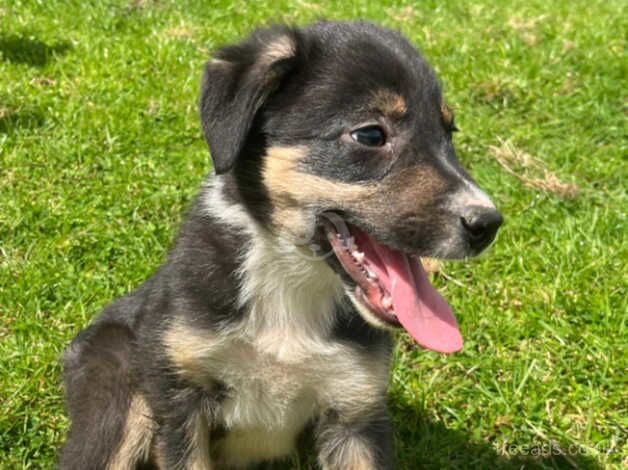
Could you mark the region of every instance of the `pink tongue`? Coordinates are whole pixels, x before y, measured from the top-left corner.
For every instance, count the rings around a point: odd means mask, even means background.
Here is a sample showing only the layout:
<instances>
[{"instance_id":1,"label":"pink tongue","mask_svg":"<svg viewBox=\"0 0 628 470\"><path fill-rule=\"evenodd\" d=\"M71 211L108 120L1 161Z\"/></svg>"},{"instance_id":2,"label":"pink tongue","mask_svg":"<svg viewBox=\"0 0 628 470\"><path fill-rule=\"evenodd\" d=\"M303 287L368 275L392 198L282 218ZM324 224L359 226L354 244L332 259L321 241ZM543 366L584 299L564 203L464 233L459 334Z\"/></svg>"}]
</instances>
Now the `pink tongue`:
<instances>
[{"instance_id":1,"label":"pink tongue","mask_svg":"<svg viewBox=\"0 0 628 470\"><path fill-rule=\"evenodd\" d=\"M369 245L373 248L380 260L371 259L371 250L365 249L366 258L372 266L391 294L394 311L399 321L411 336L423 347L439 352L448 353L459 351L463 344L457 322L449 305L430 283L424 270L419 262L398 251L390 249L367 236Z\"/></svg>"}]
</instances>

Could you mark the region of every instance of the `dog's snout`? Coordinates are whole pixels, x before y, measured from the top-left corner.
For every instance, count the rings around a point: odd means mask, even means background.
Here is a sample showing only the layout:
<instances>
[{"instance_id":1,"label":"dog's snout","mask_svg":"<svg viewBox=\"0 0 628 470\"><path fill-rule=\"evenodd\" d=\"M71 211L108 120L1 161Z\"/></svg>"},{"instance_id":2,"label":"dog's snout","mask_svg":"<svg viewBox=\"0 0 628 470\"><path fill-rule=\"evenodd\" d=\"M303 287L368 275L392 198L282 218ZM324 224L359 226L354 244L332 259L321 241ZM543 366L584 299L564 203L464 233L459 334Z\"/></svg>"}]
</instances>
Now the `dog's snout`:
<instances>
[{"instance_id":1,"label":"dog's snout","mask_svg":"<svg viewBox=\"0 0 628 470\"><path fill-rule=\"evenodd\" d=\"M489 245L495 237L497 231L503 222L503 217L494 207L490 207L477 205L472 205L465 207L460 220L470 245L474 250L480 251Z\"/></svg>"}]
</instances>

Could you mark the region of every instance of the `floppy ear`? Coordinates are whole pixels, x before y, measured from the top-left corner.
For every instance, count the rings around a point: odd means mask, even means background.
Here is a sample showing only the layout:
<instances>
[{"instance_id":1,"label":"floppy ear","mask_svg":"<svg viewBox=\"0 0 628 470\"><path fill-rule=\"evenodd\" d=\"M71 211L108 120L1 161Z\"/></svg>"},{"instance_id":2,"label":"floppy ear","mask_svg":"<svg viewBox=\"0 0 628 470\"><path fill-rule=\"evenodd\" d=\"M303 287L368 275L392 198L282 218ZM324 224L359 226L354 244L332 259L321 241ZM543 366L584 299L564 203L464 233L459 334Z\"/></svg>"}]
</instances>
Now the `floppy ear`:
<instances>
[{"instance_id":1,"label":"floppy ear","mask_svg":"<svg viewBox=\"0 0 628 470\"><path fill-rule=\"evenodd\" d=\"M243 149L251 129L255 116L269 96L276 90L284 76L295 66L297 50L297 37L295 31L286 27L276 27L268 30L258 30L242 43L220 49L212 60L207 63L202 83L200 103L200 115L204 134L208 144L216 173L221 174L230 170Z\"/></svg>"}]
</instances>

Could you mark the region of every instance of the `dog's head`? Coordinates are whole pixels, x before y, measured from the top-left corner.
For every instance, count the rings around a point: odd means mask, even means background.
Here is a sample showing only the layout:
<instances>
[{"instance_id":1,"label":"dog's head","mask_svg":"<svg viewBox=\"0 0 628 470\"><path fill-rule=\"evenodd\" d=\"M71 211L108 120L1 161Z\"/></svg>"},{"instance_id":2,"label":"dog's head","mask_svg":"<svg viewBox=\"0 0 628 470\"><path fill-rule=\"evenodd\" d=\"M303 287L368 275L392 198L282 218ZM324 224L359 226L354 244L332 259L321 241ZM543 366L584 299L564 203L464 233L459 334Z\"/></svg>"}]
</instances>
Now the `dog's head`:
<instances>
[{"instance_id":1,"label":"dog's head","mask_svg":"<svg viewBox=\"0 0 628 470\"><path fill-rule=\"evenodd\" d=\"M206 67L200 105L203 127L217 174L223 174L232 182L238 197L258 222L276 236L291 239L296 245L316 242L323 252L326 246L336 255L326 259L344 280L348 294L362 315L377 326L402 325L422 345L442 352L460 349L461 339L451 310L429 283L417 257L462 258L478 254L491 243L503 218L457 160L451 137L456 129L452 112L444 102L436 75L417 50L399 34L365 22L346 23L321 22L303 29L280 27L257 31L241 44L220 49Z\"/></svg>"}]
</instances>

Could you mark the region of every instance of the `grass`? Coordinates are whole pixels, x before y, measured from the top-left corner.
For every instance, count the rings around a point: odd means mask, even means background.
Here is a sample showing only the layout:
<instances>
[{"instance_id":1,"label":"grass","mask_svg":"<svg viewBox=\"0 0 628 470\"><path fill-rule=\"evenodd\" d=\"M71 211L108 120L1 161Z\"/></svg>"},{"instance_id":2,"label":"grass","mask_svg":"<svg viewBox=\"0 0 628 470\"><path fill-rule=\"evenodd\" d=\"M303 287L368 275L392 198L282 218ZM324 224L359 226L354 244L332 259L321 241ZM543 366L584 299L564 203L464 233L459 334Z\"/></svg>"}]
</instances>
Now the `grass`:
<instances>
[{"instance_id":1,"label":"grass","mask_svg":"<svg viewBox=\"0 0 628 470\"><path fill-rule=\"evenodd\" d=\"M400 468L624 468L628 464L627 327L626 159L627 65L625 51L628 16L622 0L437 2L392 2L234 1L10 1L0 4L0 420L0 468L52 468L67 425L63 410L59 358L64 346L105 303L137 286L159 265L174 235L185 207L210 167L196 112L197 88L203 63L214 46L237 39L260 23L280 21L302 23L319 18L367 18L401 30L420 46L439 72L462 131L456 138L460 157L504 212L507 222L490 254L471 263L447 263L437 283L457 312L466 341L464 351L451 357L417 350L404 336L399 339L389 401L396 424Z\"/></svg>"}]
</instances>

